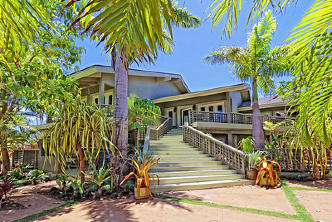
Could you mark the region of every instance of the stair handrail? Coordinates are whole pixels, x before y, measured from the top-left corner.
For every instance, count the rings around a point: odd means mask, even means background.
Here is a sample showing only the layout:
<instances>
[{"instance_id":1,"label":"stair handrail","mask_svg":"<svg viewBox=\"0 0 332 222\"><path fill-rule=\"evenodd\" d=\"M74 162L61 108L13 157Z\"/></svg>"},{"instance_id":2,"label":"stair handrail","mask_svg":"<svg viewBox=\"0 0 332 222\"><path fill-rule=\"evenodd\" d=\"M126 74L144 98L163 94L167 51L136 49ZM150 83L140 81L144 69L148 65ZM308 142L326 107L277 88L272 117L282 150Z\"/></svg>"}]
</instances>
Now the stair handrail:
<instances>
[{"instance_id":1,"label":"stair handrail","mask_svg":"<svg viewBox=\"0 0 332 222\"><path fill-rule=\"evenodd\" d=\"M183 141L197 148L207 154L218 159L229 165L229 167L234 169L243 174L245 173L245 153L242 151L235 148L204 133L190 126L186 125L182 127L183 133Z\"/></svg>"},{"instance_id":2,"label":"stair handrail","mask_svg":"<svg viewBox=\"0 0 332 222\"><path fill-rule=\"evenodd\" d=\"M146 153L149 149L150 141L150 134L151 130L149 125L146 129L145 139L144 140L144 144L143 148Z\"/></svg>"},{"instance_id":3,"label":"stair handrail","mask_svg":"<svg viewBox=\"0 0 332 222\"><path fill-rule=\"evenodd\" d=\"M159 140L161 136L162 136L169 131L172 127L172 119L168 117L162 117L166 119L156 128L151 128L151 136L150 134L151 140Z\"/></svg>"}]
</instances>

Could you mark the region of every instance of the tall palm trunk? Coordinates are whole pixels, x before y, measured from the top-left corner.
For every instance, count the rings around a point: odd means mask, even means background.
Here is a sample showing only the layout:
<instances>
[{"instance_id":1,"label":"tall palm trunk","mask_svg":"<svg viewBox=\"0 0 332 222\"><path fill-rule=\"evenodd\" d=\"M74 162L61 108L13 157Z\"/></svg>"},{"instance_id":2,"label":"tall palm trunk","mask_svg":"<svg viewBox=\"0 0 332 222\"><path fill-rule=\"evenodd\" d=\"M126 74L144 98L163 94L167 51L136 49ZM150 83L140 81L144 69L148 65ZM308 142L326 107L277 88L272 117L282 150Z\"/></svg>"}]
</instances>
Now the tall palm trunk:
<instances>
[{"instance_id":1,"label":"tall palm trunk","mask_svg":"<svg viewBox=\"0 0 332 222\"><path fill-rule=\"evenodd\" d=\"M10 169L10 160L7 148L3 147L1 147L2 163L2 174L6 174Z\"/></svg>"},{"instance_id":2,"label":"tall palm trunk","mask_svg":"<svg viewBox=\"0 0 332 222\"><path fill-rule=\"evenodd\" d=\"M127 168L125 162L123 162L127 159L128 147L128 105L127 101L128 91L128 69L125 54L125 49L120 52L116 52L115 67L115 88L114 117L113 138L113 142L118 149L122 155L122 159L116 156L115 164L117 164L116 169L119 178L117 178L116 185L120 183L120 178L124 175Z\"/></svg>"},{"instance_id":3,"label":"tall palm trunk","mask_svg":"<svg viewBox=\"0 0 332 222\"><path fill-rule=\"evenodd\" d=\"M253 117L252 128L252 136L254 140L254 149L257 150L262 150L264 149L265 141L265 135L263 125L263 121L259 107L258 100L257 84L257 80L254 76L253 78L252 89L253 90L252 95L253 93L252 102Z\"/></svg>"}]
</instances>

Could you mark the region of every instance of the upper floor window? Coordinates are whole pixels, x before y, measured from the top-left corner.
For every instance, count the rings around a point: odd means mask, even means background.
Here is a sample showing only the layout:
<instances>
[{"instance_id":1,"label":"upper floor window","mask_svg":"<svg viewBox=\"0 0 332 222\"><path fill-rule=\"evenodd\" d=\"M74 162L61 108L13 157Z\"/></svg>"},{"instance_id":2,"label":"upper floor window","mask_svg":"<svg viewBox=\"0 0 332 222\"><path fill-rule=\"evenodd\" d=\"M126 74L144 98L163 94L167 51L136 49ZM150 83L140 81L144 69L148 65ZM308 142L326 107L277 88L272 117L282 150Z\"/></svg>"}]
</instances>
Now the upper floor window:
<instances>
[{"instance_id":1,"label":"upper floor window","mask_svg":"<svg viewBox=\"0 0 332 222\"><path fill-rule=\"evenodd\" d=\"M200 110L204 112L205 111L205 107L201 107Z\"/></svg>"},{"instance_id":2,"label":"upper floor window","mask_svg":"<svg viewBox=\"0 0 332 222\"><path fill-rule=\"evenodd\" d=\"M218 105L217 108L218 113L219 112L223 112L223 106L222 105Z\"/></svg>"},{"instance_id":3,"label":"upper floor window","mask_svg":"<svg viewBox=\"0 0 332 222\"><path fill-rule=\"evenodd\" d=\"M209 106L209 112L213 112L214 111L214 107L213 106Z\"/></svg>"}]
</instances>

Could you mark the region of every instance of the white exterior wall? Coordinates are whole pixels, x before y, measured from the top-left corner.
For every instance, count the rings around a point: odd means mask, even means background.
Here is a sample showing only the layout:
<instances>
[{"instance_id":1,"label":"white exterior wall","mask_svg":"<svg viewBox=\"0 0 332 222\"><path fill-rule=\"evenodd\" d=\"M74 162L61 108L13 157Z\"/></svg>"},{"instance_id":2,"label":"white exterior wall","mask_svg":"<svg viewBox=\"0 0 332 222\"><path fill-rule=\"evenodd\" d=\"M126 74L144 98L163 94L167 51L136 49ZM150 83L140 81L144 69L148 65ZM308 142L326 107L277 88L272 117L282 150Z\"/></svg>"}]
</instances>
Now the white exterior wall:
<instances>
[{"instance_id":1,"label":"white exterior wall","mask_svg":"<svg viewBox=\"0 0 332 222\"><path fill-rule=\"evenodd\" d=\"M138 96L144 98L154 99L162 97L171 96L180 94L180 92L178 88L168 81L158 81L157 78L151 77L147 77L129 76L129 94L134 93Z\"/></svg>"},{"instance_id":2,"label":"white exterior wall","mask_svg":"<svg viewBox=\"0 0 332 222\"><path fill-rule=\"evenodd\" d=\"M240 92L236 92L233 91L229 92L230 97L232 101L232 105L231 103L232 108L232 112L238 112L238 108L241 104L243 102L242 99L241 94Z\"/></svg>"}]
</instances>

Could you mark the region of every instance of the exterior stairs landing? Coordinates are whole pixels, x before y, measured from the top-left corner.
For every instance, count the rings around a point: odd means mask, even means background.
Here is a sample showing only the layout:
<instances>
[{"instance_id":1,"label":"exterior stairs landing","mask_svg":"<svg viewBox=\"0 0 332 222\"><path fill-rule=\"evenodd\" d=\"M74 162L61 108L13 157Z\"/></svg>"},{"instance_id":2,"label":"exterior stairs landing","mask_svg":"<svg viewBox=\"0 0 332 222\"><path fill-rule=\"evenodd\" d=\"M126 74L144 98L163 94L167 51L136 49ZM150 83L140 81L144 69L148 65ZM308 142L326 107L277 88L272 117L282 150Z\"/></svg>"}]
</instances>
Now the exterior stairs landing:
<instances>
[{"instance_id":1,"label":"exterior stairs landing","mask_svg":"<svg viewBox=\"0 0 332 222\"><path fill-rule=\"evenodd\" d=\"M188 144L183 142L182 129L172 129L159 140L150 141L150 149L155 157L159 157L160 159L159 163L151 167L149 173L159 175L159 185L155 185L151 184L152 191L157 192L184 190L200 189L215 188L229 186L249 184L254 183L250 180L246 180L244 175L236 173L236 170L229 169L228 165L224 165L219 161L218 161Z\"/></svg>"}]
</instances>

